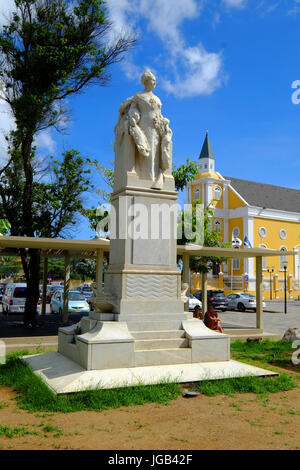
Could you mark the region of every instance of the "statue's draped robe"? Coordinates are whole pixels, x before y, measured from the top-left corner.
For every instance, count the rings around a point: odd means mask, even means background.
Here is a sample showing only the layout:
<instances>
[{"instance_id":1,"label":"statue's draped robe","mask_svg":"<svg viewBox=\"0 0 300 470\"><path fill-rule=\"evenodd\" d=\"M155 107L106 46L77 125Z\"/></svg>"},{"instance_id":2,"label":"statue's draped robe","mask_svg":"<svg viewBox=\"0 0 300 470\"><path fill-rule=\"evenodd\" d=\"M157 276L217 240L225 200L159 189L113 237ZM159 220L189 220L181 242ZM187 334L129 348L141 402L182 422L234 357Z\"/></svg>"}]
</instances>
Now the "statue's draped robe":
<instances>
[{"instance_id":1,"label":"statue's draped robe","mask_svg":"<svg viewBox=\"0 0 300 470\"><path fill-rule=\"evenodd\" d=\"M171 160L172 145L171 141L172 133L168 126L169 121L161 116L161 100L151 92L143 91L124 101L120 107L119 120L115 128L116 142L116 158L120 158L126 148L126 155L132 162L131 167L131 171L135 171L138 177L142 179L147 179L158 184L158 188L162 181L163 171L168 170Z\"/></svg>"}]
</instances>

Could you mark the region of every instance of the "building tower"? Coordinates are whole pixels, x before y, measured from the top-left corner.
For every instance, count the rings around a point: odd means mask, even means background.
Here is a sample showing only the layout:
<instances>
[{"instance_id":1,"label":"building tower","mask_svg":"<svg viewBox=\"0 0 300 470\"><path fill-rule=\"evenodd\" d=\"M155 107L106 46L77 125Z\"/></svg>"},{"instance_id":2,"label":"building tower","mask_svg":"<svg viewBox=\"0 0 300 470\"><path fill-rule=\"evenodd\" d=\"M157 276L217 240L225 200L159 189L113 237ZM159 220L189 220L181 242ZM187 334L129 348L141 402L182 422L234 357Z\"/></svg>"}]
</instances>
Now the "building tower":
<instances>
[{"instance_id":1,"label":"building tower","mask_svg":"<svg viewBox=\"0 0 300 470\"><path fill-rule=\"evenodd\" d=\"M199 158L200 169L200 173L210 172L214 172L215 170L215 161L208 135L208 131L206 131L206 135L202 148Z\"/></svg>"}]
</instances>

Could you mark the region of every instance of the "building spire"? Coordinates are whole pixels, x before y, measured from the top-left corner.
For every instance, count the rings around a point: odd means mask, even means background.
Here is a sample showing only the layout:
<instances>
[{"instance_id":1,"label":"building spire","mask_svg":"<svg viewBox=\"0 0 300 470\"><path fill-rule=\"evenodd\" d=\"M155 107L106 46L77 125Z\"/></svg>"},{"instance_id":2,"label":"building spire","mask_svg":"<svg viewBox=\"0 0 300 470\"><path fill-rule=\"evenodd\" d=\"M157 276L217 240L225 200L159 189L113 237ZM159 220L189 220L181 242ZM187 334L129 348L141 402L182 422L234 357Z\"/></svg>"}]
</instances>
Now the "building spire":
<instances>
[{"instance_id":1,"label":"building spire","mask_svg":"<svg viewBox=\"0 0 300 470\"><path fill-rule=\"evenodd\" d=\"M208 131L206 131L206 135L202 148L199 158L199 161L200 173L211 172L212 174L215 170L215 161L213 153L208 135Z\"/></svg>"},{"instance_id":2,"label":"building spire","mask_svg":"<svg viewBox=\"0 0 300 470\"><path fill-rule=\"evenodd\" d=\"M210 141L208 135L208 130L206 130L206 135L202 148L199 158L199 159L206 158L210 159L214 159L214 157L211 146Z\"/></svg>"}]
</instances>

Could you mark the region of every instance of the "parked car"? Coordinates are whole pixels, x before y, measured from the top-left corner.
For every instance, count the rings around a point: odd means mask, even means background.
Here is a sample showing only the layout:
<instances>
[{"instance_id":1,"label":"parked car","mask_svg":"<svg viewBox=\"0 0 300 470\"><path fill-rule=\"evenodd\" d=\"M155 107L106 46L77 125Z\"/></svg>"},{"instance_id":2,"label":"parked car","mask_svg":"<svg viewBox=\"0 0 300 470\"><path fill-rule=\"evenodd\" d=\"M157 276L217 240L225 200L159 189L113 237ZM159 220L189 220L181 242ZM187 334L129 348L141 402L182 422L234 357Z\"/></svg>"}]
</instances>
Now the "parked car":
<instances>
[{"instance_id":1,"label":"parked car","mask_svg":"<svg viewBox=\"0 0 300 470\"><path fill-rule=\"evenodd\" d=\"M202 309L202 302L196 298L196 297L191 294L189 294L189 311L193 311L196 305L199 305Z\"/></svg>"},{"instance_id":2,"label":"parked car","mask_svg":"<svg viewBox=\"0 0 300 470\"><path fill-rule=\"evenodd\" d=\"M64 287L64 281L51 281L50 284L52 286L59 286Z\"/></svg>"},{"instance_id":3,"label":"parked car","mask_svg":"<svg viewBox=\"0 0 300 470\"><path fill-rule=\"evenodd\" d=\"M51 299L55 292L59 291L63 291L63 286L59 285L55 285L49 284L51 285L47 285L46 296L46 302L49 303L50 303Z\"/></svg>"},{"instance_id":4,"label":"parked car","mask_svg":"<svg viewBox=\"0 0 300 470\"><path fill-rule=\"evenodd\" d=\"M226 296L225 295L224 291L220 290L208 290L207 293L207 301L208 305L209 303L213 305L216 310L220 310L224 312L228 309L228 300ZM197 299L202 301L202 291L198 291L198 292L193 295L197 298Z\"/></svg>"},{"instance_id":5,"label":"parked car","mask_svg":"<svg viewBox=\"0 0 300 470\"><path fill-rule=\"evenodd\" d=\"M82 313L90 313L90 306L86 300L85 296L76 290L69 290L68 308L68 312L71 313L79 312ZM63 308L63 296L64 294L62 290L57 290L54 294L51 299L50 306L50 313L57 313L62 314Z\"/></svg>"},{"instance_id":6,"label":"parked car","mask_svg":"<svg viewBox=\"0 0 300 470\"><path fill-rule=\"evenodd\" d=\"M83 284L85 285L78 286L76 290L78 290L81 294L85 296L86 299L90 306L90 310L94 310L94 305L91 299L94 297L94 293L92 289L89 284Z\"/></svg>"},{"instance_id":7,"label":"parked car","mask_svg":"<svg viewBox=\"0 0 300 470\"><path fill-rule=\"evenodd\" d=\"M15 314L23 314L25 309L25 305L27 292L27 283L10 283L6 285L5 292L2 299L2 310L4 314L14 313ZM40 299L37 306L37 313L40 314Z\"/></svg>"},{"instance_id":8,"label":"parked car","mask_svg":"<svg viewBox=\"0 0 300 470\"><path fill-rule=\"evenodd\" d=\"M0 283L0 303L2 303L2 298L4 294L6 286L6 284L4 283Z\"/></svg>"},{"instance_id":9,"label":"parked car","mask_svg":"<svg viewBox=\"0 0 300 470\"><path fill-rule=\"evenodd\" d=\"M94 296L94 295L93 291L91 287L87 285L82 285L84 286L79 286L75 289L78 291L82 294L84 295L87 300Z\"/></svg>"},{"instance_id":10,"label":"parked car","mask_svg":"<svg viewBox=\"0 0 300 470\"><path fill-rule=\"evenodd\" d=\"M241 311L250 310L256 311L256 298L254 295L247 293L232 293L227 296L229 301L228 306L229 310L237 310ZM264 301L262 305L265 309L266 305Z\"/></svg>"}]
</instances>

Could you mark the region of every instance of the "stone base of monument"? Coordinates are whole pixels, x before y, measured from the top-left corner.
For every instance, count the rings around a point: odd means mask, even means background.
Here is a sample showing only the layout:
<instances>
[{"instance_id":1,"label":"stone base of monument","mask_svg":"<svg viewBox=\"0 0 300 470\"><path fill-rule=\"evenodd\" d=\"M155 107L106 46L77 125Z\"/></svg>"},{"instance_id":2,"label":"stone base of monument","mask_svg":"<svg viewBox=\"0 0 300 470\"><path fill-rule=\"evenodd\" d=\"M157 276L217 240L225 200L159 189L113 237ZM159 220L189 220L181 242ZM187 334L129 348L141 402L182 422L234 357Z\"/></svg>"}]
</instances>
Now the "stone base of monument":
<instances>
[{"instance_id":1,"label":"stone base of monument","mask_svg":"<svg viewBox=\"0 0 300 470\"><path fill-rule=\"evenodd\" d=\"M58 351L87 370L100 370L127 367L138 367L159 365L188 364L206 362L230 361L230 336L208 329L201 321L191 318L192 314L185 313L180 315L150 315L137 318L135 314L127 322L117 321L101 321L90 318L85 318L75 325L59 329L59 342Z\"/></svg>"},{"instance_id":2,"label":"stone base of monument","mask_svg":"<svg viewBox=\"0 0 300 470\"><path fill-rule=\"evenodd\" d=\"M73 361L56 352L44 354L28 356L22 358L45 383L53 392L59 394L78 392L87 390L104 389L166 383L185 383L196 382L206 380L214 380L238 377L253 376L276 376L276 373L232 360L220 362L207 362L188 364L181 364L157 366L95 370L88 371Z\"/></svg>"}]
</instances>

